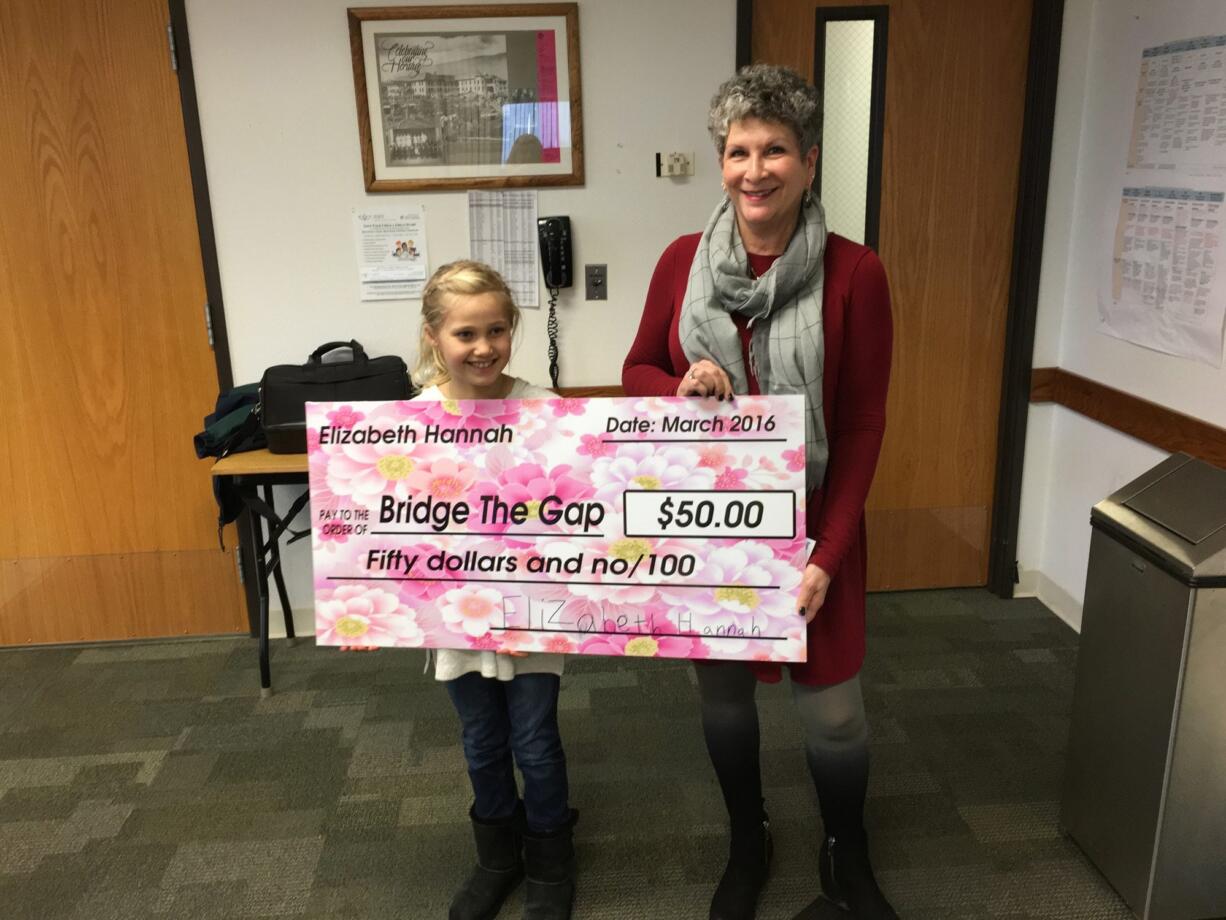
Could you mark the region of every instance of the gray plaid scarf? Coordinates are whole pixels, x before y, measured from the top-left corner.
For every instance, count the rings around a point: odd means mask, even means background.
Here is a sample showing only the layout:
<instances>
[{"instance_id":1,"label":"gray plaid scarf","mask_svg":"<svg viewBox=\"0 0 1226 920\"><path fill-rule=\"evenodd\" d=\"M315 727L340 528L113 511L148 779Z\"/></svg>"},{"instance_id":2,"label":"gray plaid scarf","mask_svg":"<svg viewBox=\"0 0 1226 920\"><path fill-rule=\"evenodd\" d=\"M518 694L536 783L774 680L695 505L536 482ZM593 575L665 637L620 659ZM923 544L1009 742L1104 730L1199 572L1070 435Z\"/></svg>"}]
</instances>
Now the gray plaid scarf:
<instances>
[{"instance_id":1,"label":"gray plaid scarf","mask_svg":"<svg viewBox=\"0 0 1226 920\"><path fill-rule=\"evenodd\" d=\"M683 351L692 364L705 357L726 370L737 394L748 390L740 337L730 315L733 311L749 317L751 369L763 394L803 394L806 398L806 481L809 492L822 484L829 454L823 414L823 380L824 346L822 304L824 277L824 252L827 235L821 203L808 193L802 205L801 218L786 250L763 276L751 280L746 252L737 230L734 210L726 196L716 208L702 236L692 264L679 321L679 336Z\"/></svg>"}]
</instances>

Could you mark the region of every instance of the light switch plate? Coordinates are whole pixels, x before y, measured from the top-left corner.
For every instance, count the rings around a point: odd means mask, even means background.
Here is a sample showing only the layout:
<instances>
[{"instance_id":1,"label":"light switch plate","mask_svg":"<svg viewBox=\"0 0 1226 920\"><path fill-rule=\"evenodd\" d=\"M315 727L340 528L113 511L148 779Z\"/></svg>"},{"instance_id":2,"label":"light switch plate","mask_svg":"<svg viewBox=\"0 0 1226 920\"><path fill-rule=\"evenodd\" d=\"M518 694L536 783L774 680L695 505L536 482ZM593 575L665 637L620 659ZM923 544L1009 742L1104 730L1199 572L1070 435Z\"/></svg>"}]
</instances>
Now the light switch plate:
<instances>
[{"instance_id":1,"label":"light switch plate","mask_svg":"<svg viewBox=\"0 0 1226 920\"><path fill-rule=\"evenodd\" d=\"M585 300L607 300L607 264L586 264L585 269Z\"/></svg>"}]
</instances>

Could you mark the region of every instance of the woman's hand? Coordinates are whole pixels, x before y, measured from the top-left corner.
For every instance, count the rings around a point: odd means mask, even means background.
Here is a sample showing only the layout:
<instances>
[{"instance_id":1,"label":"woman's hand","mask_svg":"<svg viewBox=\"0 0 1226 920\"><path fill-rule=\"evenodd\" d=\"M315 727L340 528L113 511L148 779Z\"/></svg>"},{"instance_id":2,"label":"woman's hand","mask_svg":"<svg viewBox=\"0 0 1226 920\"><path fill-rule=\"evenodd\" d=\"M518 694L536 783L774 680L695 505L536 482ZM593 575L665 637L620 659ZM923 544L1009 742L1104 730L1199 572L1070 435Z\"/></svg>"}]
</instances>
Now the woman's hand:
<instances>
[{"instance_id":1,"label":"woman's hand","mask_svg":"<svg viewBox=\"0 0 1226 920\"><path fill-rule=\"evenodd\" d=\"M804 616L806 625L811 622L824 603L831 579L829 575L819 566L815 564L808 564L804 571L798 596L798 610Z\"/></svg>"},{"instance_id":2,"label":"woman's hand","mask_svg":"<svg viewBox=\"0 0 1226 920\"><path fill-rule=\"evenodd\" d=\"M726 372L716 364L708 359L702 359L690 366L676 392L676 396L695 396L708 397L713 396L721 400L731 399L733 395L732 384Z\"/></svg>"},{"instance_id":3,"label":"woman's hand","mask_svg":"<svg viewBox=\"0 0 1226 920\"><path fill-rule=\"evenodd\" d=\"M508 655L512 657L519 658L527 657L529 653L521 651L508 649L498 649L495 654L504 655Z\"/></svg>"}]
</instances>

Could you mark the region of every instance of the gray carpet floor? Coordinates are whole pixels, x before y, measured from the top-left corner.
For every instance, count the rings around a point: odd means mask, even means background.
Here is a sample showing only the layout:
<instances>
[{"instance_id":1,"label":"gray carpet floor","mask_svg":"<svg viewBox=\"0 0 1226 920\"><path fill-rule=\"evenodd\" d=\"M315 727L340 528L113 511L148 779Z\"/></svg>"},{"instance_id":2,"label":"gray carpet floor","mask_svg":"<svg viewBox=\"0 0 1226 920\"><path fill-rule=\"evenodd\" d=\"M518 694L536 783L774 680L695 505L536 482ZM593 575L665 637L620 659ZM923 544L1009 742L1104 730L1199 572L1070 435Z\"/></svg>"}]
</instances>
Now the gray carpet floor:
<instances>
[{"instance_id":1,"label":"gray carpet floor","mask_svg":"<svg viewBox=\"0 0 1226 920\"><path fill-rule=\"evenodd\" d=\"M0 651L0 916L7 918L271 917L440 918L469 865L468 798L456 719L442 689L422 673L422 652L341 653L305 642L274 642L272 698L259 699L254 641L221 639ZM982 590L878 594L870 598L870 651L863 675L871 728L873 768L867 817L879 879L904 918L1127 918L1132 915L1057 824L1077 636L1035 600L998 601ZM701 740L692 668L684 662L571 658L562 686L561 715L575 805L583 812L576 833L580 872L575 917L582 918L703 918L727 851L722 804ZM764 777L777 854L759 918L789 918L817 894L816 853L821 834L788 690L786 684L760 687ZM500 916L519 917L519 894Z\"/></svg>"}]
</instances>

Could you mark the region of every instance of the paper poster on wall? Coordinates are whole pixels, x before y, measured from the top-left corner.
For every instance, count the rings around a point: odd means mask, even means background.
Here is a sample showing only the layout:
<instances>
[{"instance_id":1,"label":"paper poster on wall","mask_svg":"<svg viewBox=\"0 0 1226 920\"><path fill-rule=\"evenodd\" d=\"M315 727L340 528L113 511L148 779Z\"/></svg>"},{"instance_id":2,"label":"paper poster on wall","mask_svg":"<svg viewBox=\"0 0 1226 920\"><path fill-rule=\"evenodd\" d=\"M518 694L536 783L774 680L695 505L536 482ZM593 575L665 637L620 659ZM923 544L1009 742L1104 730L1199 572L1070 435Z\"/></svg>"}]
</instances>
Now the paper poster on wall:
<instances>
[{"instance_id":1,"label":"paper poster on wall","mask_svg":"<svg viewBox=\"0 0 1226 920\"><path fill-rule=\"evenodd\" d=\"M1158 169L1182 176L1226 176L1226 35L1211 35L1170 42L1143 49L1127 163L1129 169Z\"/></svg>"},{"instance_id":2,"label":"paper poster on wall","mask_svg":"<svg viewBox=\"0 0 1226 920\"><path fill-rule=\"evenodd\" d=\"M509 190L505 191L469 191L468 196L468 217L470 257L490 265L500 272L509 285L516 304L522 308L537 308L539 304L538 283L537 212L537 195L535 190Z\"/></svg>"},{"instance_id":3,"label":"paper poster on wall","mask_svg":"<svg viewBox=\"0 0 1226 920\"><path fill-rule=\"evenodd\" d=\"M1101 331L1150 348L1221 366L1223 321L1226 316L1226 287L1218 267L1226 199L1224 192L1162 187L1125 187L1121 198L1114 238L1111 275L1107 294L1100 298Z\"/></svg>"},{"instance_id":4,"label":"paper poster on wall","mask_svg":"<svg viewBox=\"0 0 1226 920\"><path fill-rule=\"evenodd\" d=\"M353 211L362 301L419 299L428 273L425 215L422 206L402 206L394 208L360 208Z\"/></svg>"},{"instance_id":5,"label":"paper poster on wall","mask_svg":"<svg viewBox=\"0 0 1226 920\"><path fill-rule=\"evenodd\" d=\"M1226 194L1226 35L1213 34L1160 42L1152 35L1140 52L1128 147L1120 177L1121 196L1104 218L1103 239L1112 239L1109 267L1098 292L1100 332L1160 351L1221 367L1223 352L1223 322L1226 317L1226 282L1218 268Z\"/></svg>"}]
</instances>

